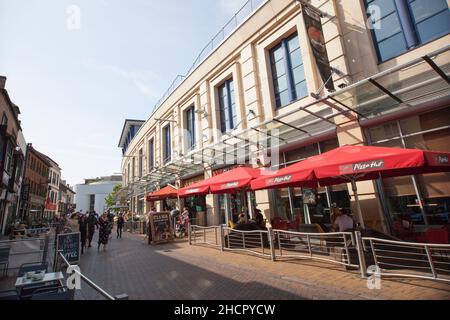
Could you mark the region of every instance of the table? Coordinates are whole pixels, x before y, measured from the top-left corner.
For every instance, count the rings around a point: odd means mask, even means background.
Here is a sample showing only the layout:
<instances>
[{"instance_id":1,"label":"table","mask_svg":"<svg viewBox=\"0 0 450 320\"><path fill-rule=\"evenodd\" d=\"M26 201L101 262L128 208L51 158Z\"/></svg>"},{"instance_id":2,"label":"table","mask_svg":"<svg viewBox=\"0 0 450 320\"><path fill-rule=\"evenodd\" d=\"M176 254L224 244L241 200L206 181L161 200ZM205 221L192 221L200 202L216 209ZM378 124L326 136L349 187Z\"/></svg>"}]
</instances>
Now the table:
<instances>
[{"instance_id":1,"label":"table","mask_svg":"<svg viewBox=\"0 0 450 320\"><path fill-rule=\"evenodd\" d=\"M64 276L62 272L57 272L55 273L46 273L43 279L37 281L33 281L33 279L26 279L26 276L20 277L18 277L15 284L16 288L21 288L25 286L31 285L46 284L44 283L59 281L64 279Z\"/></svg>"}]
</instances>

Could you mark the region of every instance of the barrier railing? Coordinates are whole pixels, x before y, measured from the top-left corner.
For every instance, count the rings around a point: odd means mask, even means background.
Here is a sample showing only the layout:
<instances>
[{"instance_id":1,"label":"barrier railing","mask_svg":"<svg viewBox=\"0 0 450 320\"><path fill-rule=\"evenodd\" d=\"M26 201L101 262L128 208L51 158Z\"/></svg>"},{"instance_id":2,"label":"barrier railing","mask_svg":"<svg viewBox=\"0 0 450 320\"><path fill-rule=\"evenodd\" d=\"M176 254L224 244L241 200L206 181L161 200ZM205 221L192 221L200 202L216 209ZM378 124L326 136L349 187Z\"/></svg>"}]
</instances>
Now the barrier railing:
<instances>
[{"instance_id":1,"label":"barrier railing","mask_svg":"<svg viewBox=\"0 0 450 320\"><path fill-rule=\"evenodd\" d=\"M199 244L208 245L216 247L221 247L222 243L221 238L221 226L208 227L204 227L193 225L189 226L189 244L193 245Z\"/></svg>"},{"instance_id":2,"label":"barrier railing","mask_svg":"<svg viewBox=\"0 0 450 320\"><path fill-rule=\"evenodd\" d=\"M269 258L274 259L273 250L273 246L272 235L270 231L257 230L255 231L244 231L236 230L229 228L223 228L222 247L225 251L245 252Z\"/></svg>"},{"instance_id":3,"label":"barrier railing","mask_svg":"<svg viewBox=\"0 0 450 320\"><path fill-rule=\"evenodd\" d=\"M128 300L128 296L126 294L116 295L118 296L113 296L96 284L93 281L76 269L72 270L91 288L108 300ZM67 260L61 252L58 252L58 261L59 259L58 267L59 265L58 271L62 271L62 265L65 265L67 267L73 266Z\"/></svg>"},{"instance_id":4,"label":"barrier railing","mask_svg":"<svg viewBox=\"0 0 450 320\"><path fill-rule=\"evenodd\" d=\"M348 232L330 233L302 233L278 230L274 230L275 255L276 259L283 258L308 259L319 260L344 265L350 267L359 268L358 257L353 233Z\"/></svg>"},{"instance_id":5,"label":"barrier railing","mask_svg":"<svg viewBox=\"0 0 450 320\"><path fill-rule=\"evenodd\" d=\"M365 262L369 268L367 272L370 275L377 274L381 276L397 277L416 278L450 282L450 245L438 244L427 244L403 242L363 237L362 239L366 260ZM376 268L369 267L374 265Z\"/></svg>"},{"instance_id":6,"label":"barrier railing","mask_svg":"<svg viewBox=\"0 0 450 320\"><path fill-rule=\"evenodd\" d=\"M49 236L45 236L41 235L41 237L37 238L10 240L0 241L0 250L2 258L1 269L6 268L5 274L7 275L9 271L19 269L21 265L29 263L38 263L45 262L47 259L49 247L52 246Z\"/></svg>"}]
</instances>

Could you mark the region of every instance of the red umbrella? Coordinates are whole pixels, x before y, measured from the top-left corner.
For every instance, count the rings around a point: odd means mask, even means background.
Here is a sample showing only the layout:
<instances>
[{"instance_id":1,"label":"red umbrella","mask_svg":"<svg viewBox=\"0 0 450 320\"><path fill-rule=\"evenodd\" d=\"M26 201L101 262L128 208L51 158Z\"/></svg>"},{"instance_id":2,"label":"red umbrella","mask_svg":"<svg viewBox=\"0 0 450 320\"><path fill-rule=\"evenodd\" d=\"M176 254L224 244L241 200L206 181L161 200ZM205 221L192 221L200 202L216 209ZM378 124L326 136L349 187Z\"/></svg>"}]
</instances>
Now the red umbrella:
<instances>
[{"instance_id":1,"label":"red umbrella","mask_svg":"<svg viewBox=\"0 0 450 320\"><path fill-rule=\"evenodd\" d=\"M176 188L170 185L169 185L164 188L158 191L151 193L147 195L147 200L148 202L169 199L175 199L178 197L177 190Z\"/></svg>"},{"instance_id":2,"label":"red umbrella","mask_svg":"<svg viewBox=\"0 0 450 320\"><path fill-rule=\"evenodd\" d=\"M255 179L261 176L262 170L248 167L240 167L223 173L179 190L178 193L180 197L185 197L197 195L205 195L211 193L216 194L235 193L239 190L245 189L250 187L250 182Z\"/></svg>"},{"instance_id":3,"label":"red umbrella","mask_svg":"<svg viewBox=\"0 0 450 320\"><path fill-rule=\"evenodd\" d=\"M356 186L356 181L360 181L399 176L450 171L450 153L408 149L376 147L358 146L345 146L326 153L313 157L281 170L270 176L257 179L251 183L252 189L256 190L272 188L282 188L290 186L303 186L310 187L314 185L327 186L351 182L355 197L359 218L363 226L363 221Z\"/></svg>"}]
</instances>

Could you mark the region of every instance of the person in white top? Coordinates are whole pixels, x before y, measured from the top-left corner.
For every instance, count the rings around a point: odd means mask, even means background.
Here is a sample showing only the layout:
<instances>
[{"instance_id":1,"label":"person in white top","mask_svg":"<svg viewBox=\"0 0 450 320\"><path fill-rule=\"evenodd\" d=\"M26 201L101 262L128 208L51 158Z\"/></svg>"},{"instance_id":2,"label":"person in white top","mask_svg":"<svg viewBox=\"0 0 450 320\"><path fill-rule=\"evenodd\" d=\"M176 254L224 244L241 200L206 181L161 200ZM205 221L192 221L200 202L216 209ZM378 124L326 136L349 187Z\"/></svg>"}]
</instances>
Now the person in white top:
<instances>
[{"instance_id":1,"label":"person in white top","mask_svg":"<svg viewBox=\"0 0 450 320\"><path fill-rule=\"evenodd\" d=\"M354 220L350 217L347 215L343 214L343 213L342 209L337 209L336 207L336 213L334 214L333 229L338 231L341 232L346 232L344 231L350 230L354 228Z\"/></svg>"}]
</instances>

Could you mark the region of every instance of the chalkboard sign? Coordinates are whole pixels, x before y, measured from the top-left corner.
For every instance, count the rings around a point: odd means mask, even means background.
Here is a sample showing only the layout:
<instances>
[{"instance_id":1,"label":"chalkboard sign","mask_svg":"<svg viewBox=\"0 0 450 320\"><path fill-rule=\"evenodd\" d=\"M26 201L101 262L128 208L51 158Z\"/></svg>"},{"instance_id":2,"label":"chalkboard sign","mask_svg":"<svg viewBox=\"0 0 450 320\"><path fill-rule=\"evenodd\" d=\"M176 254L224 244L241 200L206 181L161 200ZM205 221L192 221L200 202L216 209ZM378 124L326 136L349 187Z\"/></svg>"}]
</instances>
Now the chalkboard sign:
<instances>
[{"instance_id":1,"label":"chalkboard sign","mask_svg":"<svg viewBox=\"0 0 450 320\"><path fill-rule=\"evenodd\" d=\"M57 253L61 250L63 255L69 263L74 264L78 264L80 257L80 241L81 233L68 233L66 234L59 234L57 237Z\"/></svg>"},{"instance_id":2,"label":"chalkboard sign","mask_svg":"<svg viewBox=\"0 0 450 320\"><path fill-rule=\"evenodd\" d=\"M159 213L150 214L149 221L150 226L149 235L149 244L155 244L168 242L174 240L174 233L172 221L171 217L169 212L163 212Z\"/></svg>"}]
</instances>

